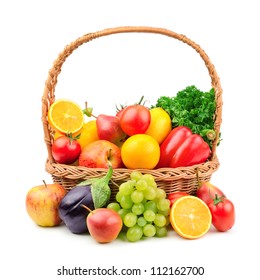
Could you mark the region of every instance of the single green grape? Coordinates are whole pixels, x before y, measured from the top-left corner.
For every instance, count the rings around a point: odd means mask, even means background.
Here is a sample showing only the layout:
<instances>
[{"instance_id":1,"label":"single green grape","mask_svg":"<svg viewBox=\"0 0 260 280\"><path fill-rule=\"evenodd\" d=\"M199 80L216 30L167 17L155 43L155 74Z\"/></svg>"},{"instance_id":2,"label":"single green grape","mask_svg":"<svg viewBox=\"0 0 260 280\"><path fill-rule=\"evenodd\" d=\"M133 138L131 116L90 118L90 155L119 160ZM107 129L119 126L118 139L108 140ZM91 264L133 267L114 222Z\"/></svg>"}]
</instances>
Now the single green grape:
<instances>
[{"instance_id":1,"label":"single green grape","mask_svg":"<svg viewBox=\"0 0 260 280\"><path fill-rule=\"evenodd\" d=\"M143 192L136 190L134 190L131 194L131 198L133 202L134 203L138 203L142 202L143 198L144 200L144 196Z\"/></svg>"},{"instance_id":2,"label":"single green grape","mask_svg":"<svg viewBox=\"0 0 260 280\"><path fill-rule=\"evenodd\" d=\"M137 181L136 184L136 189L139 191L144 191L148 186L147 182L143 179L141 179Z\"/></svg>"},{"instance_id":3,"label":"single green grape","mask_svg":"<svg viewBox=\"0 0 260 280\"><path fill-rule=\"evenodd\" d=\"M165 199L161 198L163 199L159 199L157 202L157 206L158 210L163 211L167 211L170 207L170 202L169 200L164 198Z\"/></svg>"},{"instance_id":4,"label":"single green grape","mask_svg":"<svg viewBox=\"0 0 260 280\"><path fill-rule=\"evenodd\" d=\"M145 189L144 193L144 197L148 200L154 200L156 197L156 189L153 188L149 186Z\"/></svg>"},{"instance_id":5,"label":"single green grape","mask_svg":"<svg viewBox=\"0 0 260 280\"><path fill-rule=\"evenodd\" d=\"M119 188L119 192L123 193L121 194L124 195L130 195L134 190L134 186L135 182L131 181L127 181L127 182L122 183Z\"/></svg>"},{"instance_id":6,"label":"single green grape","mask_svg":"<svg viewBox=\"0 0 260 280\"><path fill-rule=\"evenodd\" d=\"M133 205L132 208L132 212L137 215L141 215L144 211L145 207L144 207L143 203L137 203Z\"/></svg>"},{"instance_id":7,"label":"single green grape","mask_svg":"<svg viewBox=\"0 0 260 280\"><path fill-rule=\"evenodd\" d=\"M147 210L143 213L143 217L144 217L146 221L151 222L153 222L155 218L156 215L155 212L154 212L151 210Z\"/></svg>"},{"instance_id":8,"label":"single green grape","mask_svg":"<svg viewBox=\"0 0 260 280\"><path fill-rule=\"evenodd\" d=\"M161 227L155 226L156 230L156 236L159 237L163 237L167 236L167 232L168 234L167 229L166 227Z\"/></svg>"},{"instance_id":9,"label":"single green grape","mask_svg":"<svg viewBox=\"0 0 260 280\"><path fill-rule=\"evenodd\" d=\"M129 228L126 233L126 238L127 236L128 241L133 242L135 242L141 239L143 235L143 231L141 227L137 225L134 226Z\"/></svg>"},{"instance_id":10,"label":"single green grape","mask_svg":"<svg viewBox=\"0 0 260 280\"><path fill-rule=\"evenodd\" d=\"M150 187L151 186L156 187L156 183L154 178L153 175L149 174L145 174L142 176L142 180L143 178L147 183Z\"/></svg>"},{"instance_id":11,"label":"single green grape","mask_svg":"<svg viewBox=\"0 0 260 280\"><path fill-rule=\"evenodd\" d=\"M126 209L130 209L132 207L133 203L131 198L129 194L128 196L122 196L121 199L120 204L122 208Z\"/></svg>"},{"instance_id":12,"label":"single green grape","mask_svg":"<svg viewBox=\"0 0 260 280\"><path fill-rule=\"evenodd\" d=\"M154 225L150 224L146 224L143 228L143 234L147 237L153 237L156 233L156 229Z\"/></svg>"},{"instance_id":13,"label":"single green grape","mask_svg":"<svg viewBox=\"0 0 260 280\"><path fill-rule=\"evenodd\" d=\"M156 199L165 198L166 198L166 194L164 190L160 188L157 188L156 191Z\"/></svg>"},{"instance_id":14,"label":"single green grape","mask_svg":"<svg viewBox=\"0 0 260 280\"><path fill-rule=\"evenodd\" d=\"M119 203L115 202L112 202L108 204L107 207L109 209L115 210L117 213L121 208L121 207Z\"/></svg>"},{"instance_id":15,"label":"single green grape","mask_svg":"<svg viewBox=\"0 0 260 280\"><path fill-rule=\"evenodd\" d=\"M146 201L144 205L145 206L145 210L151 210L156 213L157 211L157 206L155 201Z\"/></svg>"},{"instance_id":16,"label":"single green grape","mask_svg":"<svg viewBox=\"0 0 260 280\"><path fill-rule=\"evenodd\" d=\"M137 224L141 227L145 226L147 223L147 222L143 216L139 216L141 217L138 217L137 222Z\"/></svg>"},{"instance_id":17,"label":"single green grape","mask_svg":"<svg viewBox=\"0 0 260 280\"><path fill-rule=\"evenodd\" d=\"M123 195L120 191L118 191L115 197L117 202L121 203L119 202L121 202L121 199Z\"/></svg>"},{"instance_id":18,"label":"single green grape","mask_svg":"<svg viewBox=\"0 0 260 280\"><path fill-rule=\"evenodd\" d=\"M124 216L124 220L123 221L125 225L125 226L129 227L133 227L136 224L137 220L137 215L131 212L128 213Z\"/></svg>"},{"instance_id":19,"label":"single green grape","mask_svg":"<svg viewBox=\"0 0 260 280\"><path fill-rule=\"evenodd\" d=\"M130 176L131 180L137 181L136 182L142 178L142 173L139 171L135 170L131 172Z\"/></svg>"},{"instance_id":20,"label":"single green grape","mask_svg":"<svg viewBox=\"0 0 260 280\"><path fill-rule=\"evenodd\" d=\"M166 224L166 218L163 214L157 213L155 216L155 217L154 221L153 221L156 226L161 227L165 226Z\"/></svg>"}]
</instances>

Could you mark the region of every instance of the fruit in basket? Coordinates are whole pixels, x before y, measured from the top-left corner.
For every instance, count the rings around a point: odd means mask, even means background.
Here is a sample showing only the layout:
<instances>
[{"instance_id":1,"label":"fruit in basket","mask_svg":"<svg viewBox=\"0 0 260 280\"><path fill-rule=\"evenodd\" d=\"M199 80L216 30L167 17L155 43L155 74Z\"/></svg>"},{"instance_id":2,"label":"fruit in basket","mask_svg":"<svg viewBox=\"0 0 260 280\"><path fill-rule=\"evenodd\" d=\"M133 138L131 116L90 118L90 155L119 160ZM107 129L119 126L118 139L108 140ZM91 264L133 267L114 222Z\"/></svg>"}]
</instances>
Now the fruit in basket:
<instances>
[{"instance_id":1,"label":"fruit in basket","mask_svg":"<svg viewBox=\"0 0 260 280\"><path fill-rule=\"evenodd\" d=\"M159 108L154 108L150 109L151 119L150 125L149 126L145 133L151 136L156 139L160 145L163 141L171 131L172 130L172 126L171 119L169 115L166 111L161 108L157 107Z\"/></svg>"},{"instance_id":2,"label":"fruit in basket","mask_svg":"<svg viewBox=\"0 0 260 280\"><path fill-rule=\"evenodd\" d=\"M65 189L59 184L46 184L45 181L43 185L36 186L32 188L27 192L26 199L26 209L28 214L33 221L40 226L45 227L51 227L59 225L61 222L58 212L58 208L61 201L66 193Z\"/></svg>"},{"instance_id":3,"label":"fruit in basket","mask_svg":"<svg viewBox=\"0 0 260 280\"><path fill-rule=\"evenodd\" d=\"M171 159L178 149L182 144L192 133L190 129L187 127L182 126L172 129L172 130L165 139L160 146L160 159L157 168L165 167L169 167Z\"/></svg>"},{"instance_id":4,"label":"fruit in basket","mask_svg":"<svg viewBox=\"0 0 260 280\"><path fill-rule=\"evenodd\" d=\"M76 103L70 100L64 99L59 99L50 105L50 107L48 113L48 121L51 127L56 131L60 133L65 135L70 133L74 136L78 134L81 130L83 126L84 122L84 117L83 112L80 106Z\"/></svg>"},{"instance_id":5,"label":"fruit in basket","mask_svg":"<svg viewBox=\"0 0 260 280\"><path fill-rule=\"evenodd\" d=\"M118 117L101 114L97 117L96 123L97 125L97 131L99 139L104 140L106 140L116 144L116 145L120 145L123 140L125 139L126 135L124 131L122 129L120 125L120 120Z\"/></svg>"},{"instance_id":6,"label":"fruit in basket","mask_svg":"<svg viewBox=\"0 0 260 280\"><path fill-rule=\"evenodd\" d=\"M84 123L83 127L77 140L79 143L81 147L81 150L87 145L95 141L99 140L99 139L97 131L97 127L96 120L91 120L85 123Z\"/></svg>"},{"instance_id":7,"label":"fruit in basket","mask_svg":"<svg viewBox=\"0 0 260 280\"><path fill-rule=\"evenodd\" d=\"M54 159L57 163L64 164L71 164L75 162L78 158L81 152L81 147L78 141L70 135L66 136L62 136L55 139L52 145L52 155Z\"/></svg>"},{"instance_id":8,"label":"fruit in basket","mask_svg":"<svg viewBox=\"0 0 260 280\"><path fill-rule=\"evenodd\" d=\"M90 234L97 242L102 243L107 243L111 242L117 238L122 228L123 224L120 215L115 211L111 209L105 208L99 208L92 211L92 210L86 207L86 209L90 211L86 219L86 223Z\"/></svg>"},{"instance_id":9,"label":"fruit in basket","mask_svg":"<svg viewBox=\"0 0 260 280\"><path fill-rule=\"evenodd\" d=\"M228 199L224 197L219 197L216 193L215 197L208 205L212 215L212 223L213 225L218 231L225 232L231 229L233 226L235 222L235 208L233 203Z\"/></svg>"},{"instance_id":10,"label":"fruit in basket","mask_svg":"<svg viewBox=\"0 0 260 280\"><path fill-rule=\"evenodd\" d=\"M212 219L211 213L207 205L202 200L194 196L190 195L188 196L184 196L176 200L172 207L170 211L170 222L172 226L176 233L185 238L190 239L196 239L201 237L207 233L210 228Z\"/></svg>"},{"instance_id":11,"label":"fruit in basket","mask_svg":"<svg viewBox=\"0 0 260 280\"><path fill-rule=\"evenodd\" d=\"M122 167L121 151L119 147L113 143L106 140L97 140L87 145L81 152L79 158L79 165L91 168L108 168L110 164L113 168L117 168Z\"/></svg>"},{"instance_id":12,"label":"fruit in basket","mask_svg":"<svg viewBox=\"0 0 260 280\"><path fill-rule=\"evenodd\" d=\"M217 194L219 197L225 197L225 195L222 190L221 190L217 187L209 182L199 182L199 186L196 192L196 196L203 200L206 204L208 204L213 200Z\"/></svg>"},{"instance_id":13,"label":"fruit in basket","mask_svg":"<svg viewBox=\"0 0 260 280\"><path fill-rule=\"evenodd\" d=\"M157 164L159 160L160 156L160 148L158 142L154 138L149 135L143 134L137 134L129 137L123 144L121 150L122 161L127 168L132 169L144 168L145 169L153 169Z\"/></svg>"},{"instance_id":14,"label":"fruit in basket","mask_svg":"<svg viewBox=\"0 0 260 280\"><path fill-rule=\"evenodd\" d=\"M111 190L108 184L111 178L113 170L110 166L106 175L100 178L93 178L82 182L73 188L66 194L60 203L58 211L59 211L59 215L69 230L73 233L80 233L89 232L86 224L86 218L89 213L82 205L84 205L91 209L94 209L102 207L106 205L110 198Z\"/></svg>"},{"instance_id":15,"label":"fruit in basket","mask_svg":"<svg viewBox=\"0 0 260 280\"><path fill-rule=\"evenodd\" d=\"M151 114L149 109L143 105L139 104L133 104L135 105L130 105L124 108L120 117L120 125L123 131L129 136L135 135L136 134L141 134L145 133L149 126L151 119Z\"/></svg>"},{"instance_id":16,"label":"fruit in basket","mask_svg":"<svg viewBox=\"0 0 260 280\"><path fill-rule=\"evenodd\" d=\"M163 142L160 147L160 160L156 168L165 167L169 167L173 168L190 166L202 163L206 161L209 157L211 153L211 150L209 146L203 139L200 135L196 134L192 134L191 130L188 127L182 126L175 128L171 131Z\"/></svg>"}]
</instances>

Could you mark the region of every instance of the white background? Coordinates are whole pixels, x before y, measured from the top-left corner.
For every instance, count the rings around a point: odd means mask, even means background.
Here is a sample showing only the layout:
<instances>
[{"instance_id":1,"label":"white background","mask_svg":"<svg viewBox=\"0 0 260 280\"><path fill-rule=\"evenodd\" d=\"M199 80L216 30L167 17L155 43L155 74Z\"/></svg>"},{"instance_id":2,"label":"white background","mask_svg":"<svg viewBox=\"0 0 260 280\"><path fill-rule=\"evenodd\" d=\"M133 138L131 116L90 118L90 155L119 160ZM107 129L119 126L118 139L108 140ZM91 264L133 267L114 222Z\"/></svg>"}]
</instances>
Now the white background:
<instances>
[{"instance_id":1,"label":"white background","mask_svg":"<svg viewBox=\"0 0 260 280\"><path fill-rule=\"evenodd\" d=\"M1 43L0 47L1 133L1 201L0 205L1 221L0 253L1 257L0 276L4 279L113 279L105 276L87 277L57 276L57 269L62 267L109 268L113 265L118 268L140 268L148 271L135 279L150 279L149 270L152 266L204 266L205 276L178 276L182 279L231 279L239 278L255 279L258 274L259 230L259 140L257 135L259 126L259 28L260 20L255 0L241 1L112 1L28 1L10 1L0 4ZM212 177L211 182L221 188L236 206L236 223L232 230L223 234L212 230L201 239L190 241L171 233L167 238L159 239L154 238L134 243L119 240L102 246L86 235L73 235L63 226L55 228L40 228L29 219L25 207L25 196L29 189L45 180L51 182L50 176L45 172L46 148L44 143L41 119L41 99L47 74L53 62L66 45L85 33L94 32L105 28L126 25L142 25L166 28L185 35L196 42L206 51L218 72L223 90L223 120L221 129L223 140L217 151L221 167ZM194 84L204 90L210 89L210 79L203 63L195 51L183 44L160 35L140 36L135 33L98 39L79 48L65 63L56 87L56 98L70 98L82 104L87 100L97 113L113 113L115 104L136 101L142 95L152 102L162 95L173 95L188 85ZM156 279L169 279L175 276L156 276Z\"/></svg>"}]
</instances>

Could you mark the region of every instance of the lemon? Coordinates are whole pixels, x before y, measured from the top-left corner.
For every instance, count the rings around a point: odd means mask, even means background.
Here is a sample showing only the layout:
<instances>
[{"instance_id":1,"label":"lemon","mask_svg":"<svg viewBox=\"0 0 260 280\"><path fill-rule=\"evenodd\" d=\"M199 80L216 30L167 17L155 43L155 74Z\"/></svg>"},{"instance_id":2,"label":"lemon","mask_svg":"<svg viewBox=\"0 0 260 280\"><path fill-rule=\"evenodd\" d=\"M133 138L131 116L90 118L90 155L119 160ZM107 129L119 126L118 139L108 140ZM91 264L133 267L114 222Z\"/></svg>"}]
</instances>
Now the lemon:
<instances>
[{"instance_id":1,"label":"lemon","mask_svg":"<svg viewBox=\"0 0 260 280\"><path fill-rule=\"evenodd\" d=\"M149 126L145 133L146 134L152 136L158 143L160 145L172 129L172 124L171 119L168 113L163 109L159 107L155 108L150 109L151 117L151 121Z\"/></svg>"}]
</instances>

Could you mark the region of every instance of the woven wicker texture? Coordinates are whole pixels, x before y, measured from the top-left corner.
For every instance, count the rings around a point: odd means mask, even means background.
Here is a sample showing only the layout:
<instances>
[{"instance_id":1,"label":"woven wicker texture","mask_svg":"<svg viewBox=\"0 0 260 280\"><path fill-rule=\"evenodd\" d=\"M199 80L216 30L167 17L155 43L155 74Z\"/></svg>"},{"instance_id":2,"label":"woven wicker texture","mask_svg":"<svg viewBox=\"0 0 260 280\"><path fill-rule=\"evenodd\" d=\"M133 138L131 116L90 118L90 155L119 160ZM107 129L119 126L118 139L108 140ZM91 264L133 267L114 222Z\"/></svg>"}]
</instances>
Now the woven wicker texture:
<instances>
[{"instance_id":1,"label":"woven wicker texture","mask_svg":"<svg viewBox=\"0 0 260 280\"><path fill-rule=\"evenodd\" d=\"M130 26L125 27L119 27L107 29L100 31L86 34L76 40L65 47L54 62L52 67L49 71L48 76L46 81L42 98L42 121L44 133L44 140L46 144L48 156L46 163L46 170L52 177L54 182L60 183L68 190L72 188L78 183L84 179L104 176L108 170L60 164L55 163L51 153L51 148L53 140L53 134L47 120L48 111L50 106L55 100L55 89L62 66L66 60L79 46L92 40L101 37L119 33L129 33L133 32L146 33L153 33L171 37L180 41L192 47L200 56L204 62L211 79L211 85L215 91L216 104L215 123L216 138L213 143L212 148L212 154L210 159L206 162L202 164L194 166L182 168L164 168L152 170L140 170L144 173L148 173L153 175L159 187L164 189L168 193L175 191L185 191L191 194L194 194L198 185L198 179L201 181L209 181L213 173L218 169L219 165L218 159L216 153L216 149L219 138L220 127L222 120L222 90L219 78L215 69L208 56L200 46L185 36L166 29L150 27ZM123 168L118 169L114 169L111 182L112 198L113 198L121 182L128 180L131 170Z\"/></svg>"}]
</instances>

